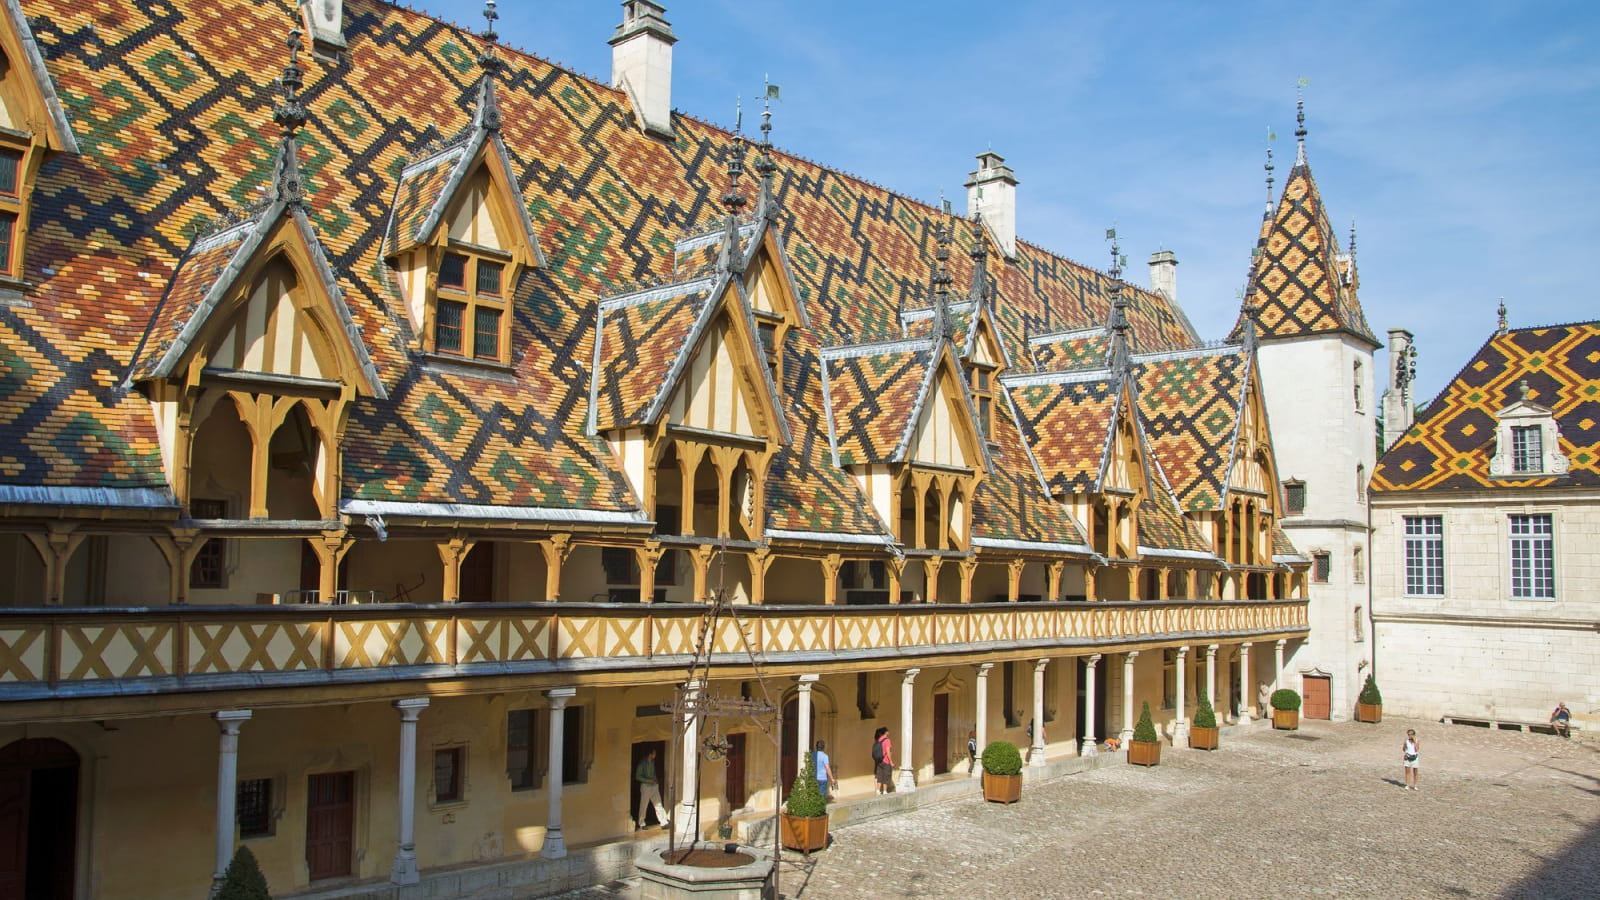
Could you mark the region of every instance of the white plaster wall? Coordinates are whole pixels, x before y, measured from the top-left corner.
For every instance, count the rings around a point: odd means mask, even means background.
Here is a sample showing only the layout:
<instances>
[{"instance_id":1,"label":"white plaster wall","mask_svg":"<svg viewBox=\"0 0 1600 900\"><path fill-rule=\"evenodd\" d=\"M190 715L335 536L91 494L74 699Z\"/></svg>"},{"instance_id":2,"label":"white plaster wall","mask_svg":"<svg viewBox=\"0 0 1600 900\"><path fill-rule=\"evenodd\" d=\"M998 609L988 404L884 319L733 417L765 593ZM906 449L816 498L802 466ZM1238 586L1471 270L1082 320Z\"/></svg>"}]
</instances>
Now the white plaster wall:
<instances>
[{"instance_id":1,"label":"white plaster wall","mask_svg":"<svg viewBox=\"0 0 1600 900\"><path fill-rule=\"evenodd\" d=\"M1600 555L1592 536L1600 532L1600 492L1567 491L1501 496L1486 494L1463 498L1397 498L1374 509L1374 582L1379 684L1387 707L1399 713L1433 718L1452 713L1543 720L1558 699L1567 702L1577 716L1600 710ZM1515 513L1550 513L1554 528L1556 599L1516 599L1511 596L1508 516ZM1404 591L1404 517L1411 515L1440 515L1444 523L1445 590L1441 597L1406 597Z\"/></svg>"}]
</instances>

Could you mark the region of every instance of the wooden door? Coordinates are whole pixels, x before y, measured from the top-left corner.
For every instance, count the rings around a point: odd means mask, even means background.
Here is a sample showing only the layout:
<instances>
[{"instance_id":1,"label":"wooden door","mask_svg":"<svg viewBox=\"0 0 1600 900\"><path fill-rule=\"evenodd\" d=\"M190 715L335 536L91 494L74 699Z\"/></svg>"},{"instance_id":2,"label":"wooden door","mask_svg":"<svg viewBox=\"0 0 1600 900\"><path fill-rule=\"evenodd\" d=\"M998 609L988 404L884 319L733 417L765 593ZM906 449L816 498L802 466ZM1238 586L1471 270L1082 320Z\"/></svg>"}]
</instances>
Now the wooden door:
<instances>
[{"instance_id":1,"label":"wooden door","mask_svg":"<svg viewBox=\"0 0 1600 900\"><path fill-rule=\"evenodd\" d=\"M22 768L8 768L0 771L0 900L23 900L26 894L28 820L30 771Z\"/></svg>"},{"instance_id":2,"label":"wooden door","mask_svg":"<svg viewBox=\"0 0 1600 900\"><path fill-rule=\"evenodd\" d=\"M311 880L316 880L350 875L353 852L354 771L311 775L308 780L306 843L306 856Z\"/></svg>"},{"instance_id":3,"label":"wooden door","mask_svg":"<svg viewBox=\"0 0 1600 900\"><path fill-rule=\"evenodd\" d=\"M949 710L949 694L940 692L933 695L933 721L932 725L933 759L934 774L944 774L950 771L948 748Z\"/></svg>"},{"instance_id":4,"label":"wooden door","mask_svg":"<svg viewBox=\"0 0 1600 900\"><path fill-rule=\"evenodd\" d=\"M748 801L748 795L746 779L746 733L733 733L726 736L730 745L726 760L725 781L725 795L729 809L735 810L743 808Z\"/></svg>"},{"instance_id":5,"label":"wooden door","mask_svg":"<svg viewBox=\"0 0 1600 900\"><path fill-rule=\"evenodd\" d=\"M1303 705L1302 713L1305 718L1326 720L1331 718L1331 679L1326 676L1304 676L1302 680Z\"/></svg>"}]
</instances>

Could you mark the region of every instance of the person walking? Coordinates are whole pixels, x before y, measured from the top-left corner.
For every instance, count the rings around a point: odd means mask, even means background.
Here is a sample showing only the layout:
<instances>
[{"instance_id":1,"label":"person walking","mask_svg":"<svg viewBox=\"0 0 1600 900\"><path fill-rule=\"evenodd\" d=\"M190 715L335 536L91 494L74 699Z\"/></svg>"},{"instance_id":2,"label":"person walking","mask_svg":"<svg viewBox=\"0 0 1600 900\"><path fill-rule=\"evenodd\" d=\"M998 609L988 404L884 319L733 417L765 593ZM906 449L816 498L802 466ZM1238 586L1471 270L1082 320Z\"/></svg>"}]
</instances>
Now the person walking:
<instances>
[{"instance_id":1,"label":"person walking","mask_svg":"<svg viewBox=\"0 0 1600 900\"><path fill-rule=\"evenodd\" d=\"M813 765L814 765L814 774L821 794L825 800L831 800L830 786L836 783L829 756L825 751L825 741L817 740L815 746Z\"/></svg>"},{"instance_id":2,"label":"person walking","mask_svg":"<svg viewBox=\"0 0 1600 900\"><path fill-rule=\"evenodd\" d=\"M973 729L969 734L967 741L967 750L969 757L969 774L975 774L978 754L976 733Z\"/></svg>"},{"instance_id":3,"label":"person walking","mask_svg":"<svg viewBox=\"0 0 1600 900\"><path fill-rule=\"evenodd\" d=\"M1404 789L1414 791L1418 790L1417 782L1419 773L1420 744L1413 729L1407 729L1405 739L1403 743L1403 773L1405 781Z\"/></svg>"},{"instance_id":4,"label":"person walking","mask_svg":"<svg viewBox=\"0 0 1600 900\"><path fill-rule=\"evenodd\" d=\"M668 827L668 816L661 797L656 766L656 750L651 748L634 769L634 779L638 785L639 793L637 829L644 829L648 808L653 804L657 818L662 828Z\"/></svg>"},{"instance_id":5,"label":"person walking","mask_svg":"<svg viewBox=\"0 0 1600 900\"><path fill-rule=\"evenodd\" d=\"M893 770L892 747L888 727L880 727L875 731L872 753L877 794L882 795L891 792L893 787Z\"/></svg>"}]
</instances>

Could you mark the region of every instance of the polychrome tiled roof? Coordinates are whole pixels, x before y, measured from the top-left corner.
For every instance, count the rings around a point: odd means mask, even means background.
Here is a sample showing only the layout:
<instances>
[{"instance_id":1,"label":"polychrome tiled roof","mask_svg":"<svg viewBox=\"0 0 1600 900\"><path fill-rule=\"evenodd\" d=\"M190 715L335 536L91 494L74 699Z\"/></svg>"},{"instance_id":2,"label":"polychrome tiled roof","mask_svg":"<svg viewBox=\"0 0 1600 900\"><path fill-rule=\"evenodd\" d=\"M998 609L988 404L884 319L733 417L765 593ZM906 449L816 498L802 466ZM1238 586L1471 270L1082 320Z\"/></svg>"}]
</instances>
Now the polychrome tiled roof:
<instances>
[{"instance_id":1,"label":"polychrome tiled roof","mask_svg":"<svg viewBox=\"0 0 1600 900\"><path fill-rule=\"evenodd\" d=\"M1016 413L1021 432L1053 495L1097 492L1118 404L1119 385L1109 372L1102 371L1098 375L1078 376L1020 376L1003 380Z\"/></svg>"},{"instance_id":2,"label":"polychrome tiled roof","mask_svg":"<svg viewBox=\"0 0 1600 900\"><path fill-rule=\"evenodd\" d=\"M989 474L980 485L975 499L973 527L974 537L980 539L1034 543L1085 544L1086 540L1079 525L1062 505L1049 499L1041 490L1041 476L1023 445L1015 411L1007 402L993 418L995 442L991 445Z\"/></svg>"},{"instance_id":3,"label":"polychrome tiled roof","mask_svg":"<svg viewBox=\"0 0 1600 900\"><path fill-rule=\"evenodd\" d=\"M408 165L402 172L393 205L388 251L393 252L398 248L423 242L428 239L426 224L435 218L435 213L445 201L445 190L466 152L465 144L458 144L451 149L429 155Z\"/></svg>"},{"instance_id":4,"label":"polychrome tiled roof","mask_svg":"<svg viewBox=\"0 0 1600 900\"><path fill-rule=\"evenodd\" d=\"M938 343L924 339L825 349L822 354L832 439L840 466L896 461L902 456L919 415L938 354Z\"/></svg>"},{"instance_id":5,"label":"polychrome tiled roof","mask_svg":"<svg viewBox=\"0 0 1600 900\"><path fill-rule=\"evenodd\" d=\"M1412 427L1382 455L1375 470L1371 488L1377 492L1502 489L1521 490L1600 485L1600 321L1511 330L1493 335L1436 398ZM1569 472L1559 476L1500 478L1491 476L1488 464L1496 449L1496 414L1522 398L1521 383L1528 386L1527 401L1551 409L1559 435L1559 450L1568 458Z\"/></svg>"},{"instance_id":6,"label":"polychrome tiled roof","mask_svg":"<svg viewBox=\"0 0 1600 900\"><path fill-rule=\"evenodd\" d=\"M346 0L347 51L336 65L308 57L304 101L312 114L299 139L307 212L382 390L355 400L346 426L344 498L632 512L639 506L605 443L586 430L591 394L615 424L641 414L666 383L673 337L698 301L686 294L600 322L601 301L644 279L683 278L712 264L716 240L678 253L679 238L719 215L728 132L679 114L672 143L642 135L623 93L529 55L503 50L497 90L506 158L545 259L514 286L509 367L478 367L422 355L386 252L397 239L417 239L444 199L450 162L406 169L428 147L473 125L479 39L417 12L374 0ZM169 345L217 260L191 252L195 236L224 214L258 205L271 178L277 139L269 86L284 64L290 1L25 0L24 7L82 153L51 157L40 172L26 262L27 302L0 306L0 479L15 485L165 487L152 415L144 396L122 385L142 340L141 360ZM898 312L924 303L938 210L837 171L779 153L774 228L806 319L786 344L780 410L792 436L774 459L768 495L769 528L860 536L884 532L848 475L835 466L829 434L843 421L862 454L884 453L892 436L825 413L833 388L824 384L821 349L901 336ZM1014 260L989 266L997 336L1013 360L1025 361L1027 334L1090 328L1108 320L1110 276L1023 241ZM990 477L977 502L983 530L1019 539L1060 541L1072 523L1048 501L1034 473L1020 468ZM1129 321L1141 350L1189 350L1198 340L1183 311L1160 295L1130 289ZM840 405L904 407L903 385L862 375ZM1015 426L1001 426L995 459L1028 460ZM971 281L971 259L958 249L949 266L956 286ZM165 296L164 324L146 334Z\"/></svg>"},{"instance_id":7,"label":"polychrome tiled roof","mask_svg":"<svg viewBox=\"0 0 1600 900\"><path fill-rule=\"evenodd\" d=\"M1041 370L1062 371L1077 369L1098 369L1107 366L1111 340L1108 329L1101 326L1069 332L1034 336L1028 341L1034 365Z\"/></svg>"},{"instance_id":8,"label":"polychrome tiled roof","mask_svg":"<svg viewBox=\"0 0 1600 900\"><path fill-rule=\"evenodd\" d=\"M1355 281L1340 277L1354 264L1342 255L1308 163L1302 159L1291 169L1275 213L1265 227L1265 235L1252 266L1245 302L1259 307L1258 334L1263 340L1339 331L1348 332L1377 347L1358 300Z\"/></svg>"},{"instance_id":9,"label":"polychrome tiled roof","mask_svg":"<svg viewBox=\"0 0 1600 900\"><path fill-rule=\"evenodd\" d=\"M1202 538L1194 524L1181 513L1174 498L1163 484L1152 483L1148 495L1140 502L1137 543L1140 548L1210 554L1214 551Z\"/></svg>"},{"instance_id":10,"label":"polychrome tiled roof","mask_svg":"<svg viewBox=\"0 0 1600 900\"><path fill-rule=\"evenodd\" d=\"M691 336L715 297L713 291L724 286L724 280L707 275L696 280L658 287L603 301L600 312L600 331L594 371L595 389L593 428L608 429L642 424L672 383L669 375L680 366L691 348Z\"/></svg>"},{"instance_id":11,"label":"polychrome tiled roof","mask_svg":"<svg viewBox=\"0 0 1600 900\"><path fill-rule=\"evenodd\" d=\"M1238 415L1248 377L1249 354L1237 346L1225 346L1213 350L1134 357L1138 403L1147 444L1168 479L1181 507L1188 512L1221 509L1226 494L1225 483L1237 428Z\"/></svg>"}]
</instances>

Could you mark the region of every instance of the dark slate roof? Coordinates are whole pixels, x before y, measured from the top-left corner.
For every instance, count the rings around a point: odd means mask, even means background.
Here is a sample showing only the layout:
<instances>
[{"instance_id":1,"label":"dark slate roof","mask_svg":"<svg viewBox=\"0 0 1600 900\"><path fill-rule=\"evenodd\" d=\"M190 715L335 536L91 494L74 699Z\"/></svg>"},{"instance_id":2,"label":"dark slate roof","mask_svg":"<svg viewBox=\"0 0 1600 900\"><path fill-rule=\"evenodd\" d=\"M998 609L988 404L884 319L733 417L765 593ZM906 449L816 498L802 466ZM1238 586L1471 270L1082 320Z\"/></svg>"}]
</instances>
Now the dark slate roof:
<instances>
[{"instance_id":1,"label":"dark slate roof","mask_svg":"<svg viewBox=\"0 0 1600 900\"><path fill-rule=\"evenodd\" d=\"M1428 406L1419 420L1381 456L1374 472L1371 488L1378 493L1490 489L1521 490L1600 486L1600 321L1509 330L1492 336ZM1495 414L1522 398L1520 384L1528 382L1527 400L1551 410L1560 435L1559 448L1569 461L1569 472L1559 476L1502 478L1490 476L1489 461L1495 450Z\"/></svg>"}]
</instances>

